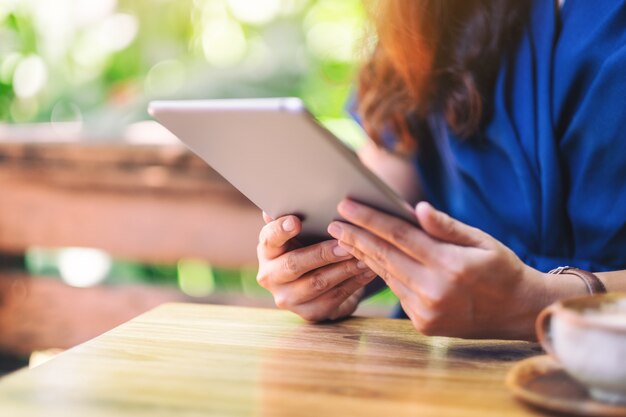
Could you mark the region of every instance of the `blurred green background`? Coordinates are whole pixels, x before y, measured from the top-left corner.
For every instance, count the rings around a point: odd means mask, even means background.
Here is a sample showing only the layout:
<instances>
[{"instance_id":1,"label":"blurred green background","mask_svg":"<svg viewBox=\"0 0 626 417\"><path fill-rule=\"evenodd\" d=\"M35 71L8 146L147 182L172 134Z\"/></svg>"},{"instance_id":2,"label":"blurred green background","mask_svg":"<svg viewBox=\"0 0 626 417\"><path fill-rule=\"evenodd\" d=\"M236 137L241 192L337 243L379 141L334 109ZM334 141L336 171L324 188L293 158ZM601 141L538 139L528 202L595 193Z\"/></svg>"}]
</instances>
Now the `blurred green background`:
<instances>
[{"instance_id":1,"label":"blurred green background","mask_svg":"<svg viewBox=\"0 0 626 417\"><path fill-rule=\"evenodd\" d=\"M343 110L351 90L359 59L366 53L367 45L364 11L361 0L5 0L0 2L0 123L74 122L79 124L85 140L104 140L123 137L129 126L148 118L146 111L147 102L153 99L300 96L318 118L352 146L359 146L363 135ZM91 249L70 248L53 250L34 248L25 255L29 272L62 277L70 285L87 286L102 282L131 282L176 285L188 295L201 296L221 291L257 296L267 295L256 284L254 270L218 270L198 260L182 260L176 265L146 265L110 259L107 254ZM383 296L382 301L392 302L393 298Z\"/></svg>"},{"instance_id":2,"label":"blurred green background","mask_svg":"<svg viewBox=\"0 0 626 417\"><path fill-rule=\"evenodd\" d=\"M319 118L341 120L345 117L343 108L351 87L363 38L364 13L360 0L57 0L0 0L0 120L10 122L82 121L91 136L113 137L133 122L147 118L145 110L147 101L158 98L186 98L300 96Z\"/></svg>"}]
</instances>

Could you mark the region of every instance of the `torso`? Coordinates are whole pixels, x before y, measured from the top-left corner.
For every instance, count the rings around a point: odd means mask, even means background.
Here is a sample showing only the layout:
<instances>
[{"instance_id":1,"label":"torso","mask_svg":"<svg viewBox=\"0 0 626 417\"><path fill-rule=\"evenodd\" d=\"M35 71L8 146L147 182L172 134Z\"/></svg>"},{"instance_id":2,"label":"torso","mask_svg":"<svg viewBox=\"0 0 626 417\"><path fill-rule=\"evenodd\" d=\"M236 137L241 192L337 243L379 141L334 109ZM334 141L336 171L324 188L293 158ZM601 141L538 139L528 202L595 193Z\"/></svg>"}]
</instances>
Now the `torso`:
<instances>
[{"instance_id":1,"label":"torso","mask_svg":"<svg viewBox=\"0 0 626 417\"><path fill-rule=\"evenodd\" d=\"M461 220L485 230L510 247L528 264L542 270L566 264L596 271L626 268L626 76L626 3L615 0L567 0L560 12L552 1L535 0L530 22L517 51L503 66L493 96L495 112L479 136L465 141L454 138L440 121L432 119L436 145L421 150L417 164L426 197L435 205Z\"/></svg>"}]
</instances>

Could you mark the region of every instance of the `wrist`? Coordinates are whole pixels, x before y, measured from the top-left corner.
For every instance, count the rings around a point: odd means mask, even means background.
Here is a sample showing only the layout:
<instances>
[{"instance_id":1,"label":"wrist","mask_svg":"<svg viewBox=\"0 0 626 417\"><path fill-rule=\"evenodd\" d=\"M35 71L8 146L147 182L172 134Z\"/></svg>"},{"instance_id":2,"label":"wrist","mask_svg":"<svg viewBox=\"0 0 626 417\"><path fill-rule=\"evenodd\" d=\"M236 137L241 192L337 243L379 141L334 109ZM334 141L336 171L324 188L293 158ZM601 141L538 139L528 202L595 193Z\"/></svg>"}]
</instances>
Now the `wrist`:
<instances>
[{"instance_id":1,"label":"wrist","mask_svg":"<svg viewBox=\"0 0 626 417\"><path fill-rule=\"evenodd\" d=\"M625 271L613 271L609 272L593 272L603 284L608 292L617 291L623 291L626 289L622 288L620 289L616 284L621 282L622 283L626 280L626 276Z\"/></svg>"},{"instance_id":2,"label":"wrist","mask_svg":"<svg viewBox=\"0 0 626 417\"><path fill-rule=\"evenodd\" d=\"M524 265L521 281L521 285L518 288L518 293L516 298L519 303L518 308L520 313L517 320L513 322L517 335L516 339L536 341L535 326L536 319L540 312L547 306L551 304L556 296L556 290L549 281L549 275L529 266Z\"/></svg>"},{"instance_id":3,"label":"wrist","mask_svg":"<svg viewBox=\"0 0 626 417\"><path fill-rule=\"evenodd\" d=\"M529 266L525 266L522 278L523 285L520 288L520 293L517 298L522 304L519 308L520 315L511 324L516 328L511 330L516 334L514 338L536 341L535 326L536 318L541 311L548 306L562 299L570 298L587 295L588 290L584 282L578 277L571 275L555 275L542 272L535 269Z\"/></svg>"},{"instance_id":4,"label":"wrist","mask_svg":"<svg viewBox=\"0 0 626 417\"><path fill-rule=\"evenodd\" d=\"M569 274L555 274L543 273L547 285L548 305L563 299L571 298L589 295L589 290L585 282L575 275Z\"/></svg>"},{"instance_id":5,"label":"wrist","mask_svg":"<svg viewBox=\"0 0 626 417\"><path fill-rule=\"evenodd\" d=\"M536 298L537 302L534 307L535 311L533 321L527 324L530 328L529 334L531 335L531 340L536 340L536 336L534 332L534 322L537 316L543 309L552 304L561 300L589 295L589 289L586 283L578 276L570 274L554 274L541 272L528 267L526 273L535 275L541 286L543 287L542 296Z\"/></svg>"}]
</instances>

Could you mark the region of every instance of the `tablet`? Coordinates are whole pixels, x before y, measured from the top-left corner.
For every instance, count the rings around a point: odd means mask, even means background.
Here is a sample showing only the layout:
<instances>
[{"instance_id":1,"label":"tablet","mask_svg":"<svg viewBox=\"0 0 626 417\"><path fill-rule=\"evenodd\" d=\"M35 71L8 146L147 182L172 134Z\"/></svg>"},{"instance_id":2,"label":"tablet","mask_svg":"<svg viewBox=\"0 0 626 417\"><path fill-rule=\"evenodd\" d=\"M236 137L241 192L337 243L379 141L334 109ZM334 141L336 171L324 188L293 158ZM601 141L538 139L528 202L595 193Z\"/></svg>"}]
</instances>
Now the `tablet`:
<instances>
[{"instance_id":1,"label":"tablet","mask_svg":"<svg viewBox=\"0 0 626 417\"><path fill-rule=\"evenodd\" d=\"M320 124L297 98L272 98L187 101L157 101L149 103L149 113L256 205L274 218L292 214L302 219L302 232L298 239L308 244L328 239L327 228L332 221L342 219L335 208L342 199L349 198L405 220L417 226L416 217L410 206L362 163L354 152Z\"/></svg>"}]
</instances>

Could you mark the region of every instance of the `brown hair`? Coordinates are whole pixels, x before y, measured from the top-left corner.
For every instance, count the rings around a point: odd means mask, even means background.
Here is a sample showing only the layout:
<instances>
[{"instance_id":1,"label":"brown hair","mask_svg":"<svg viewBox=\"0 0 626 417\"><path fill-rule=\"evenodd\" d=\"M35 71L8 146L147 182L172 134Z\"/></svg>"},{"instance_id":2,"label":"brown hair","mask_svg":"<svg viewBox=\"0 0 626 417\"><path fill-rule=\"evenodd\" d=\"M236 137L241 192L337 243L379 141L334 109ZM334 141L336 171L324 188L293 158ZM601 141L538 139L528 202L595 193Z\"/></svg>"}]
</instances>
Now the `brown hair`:
<instances>
[{"instance_id":1,"label":"brown hair","mask_svg":"<svg viewBox=\"0 0 626 417\"><path fill-rule=\"evenodd\" d=\"M391 129L399 138L396 151L404 153L415 149L416 141L409 128L409 117L424 121L428 114L435 112L442 114L450 128L460 137L466 138L477 132L490 110L488 100L505 50L513 49L528 15L529 0L369 0L367 4L378 35L378 41L373 53L360 72L358 91L358 110L364 121L365 129L375 141L380 142L384 129Z\"/></svg>"}]
</instances>

